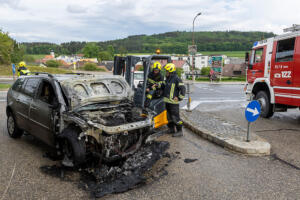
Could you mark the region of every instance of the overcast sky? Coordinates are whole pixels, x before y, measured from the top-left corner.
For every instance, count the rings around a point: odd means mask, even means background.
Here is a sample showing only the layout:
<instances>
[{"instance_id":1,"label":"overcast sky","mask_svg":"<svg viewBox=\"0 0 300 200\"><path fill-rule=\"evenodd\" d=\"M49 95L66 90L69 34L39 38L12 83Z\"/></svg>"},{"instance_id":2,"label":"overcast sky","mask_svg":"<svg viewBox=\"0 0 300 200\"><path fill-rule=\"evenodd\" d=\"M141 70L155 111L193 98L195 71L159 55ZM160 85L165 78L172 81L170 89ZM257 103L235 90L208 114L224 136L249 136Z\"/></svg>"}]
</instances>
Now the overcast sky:
<instances>
[{"instance_id":1,"label":"overcast sky","mask_svg":"<svg viewBox=\"0 0 300 200\"><path fill-rule=\"evenodd\" d=\"M300 23L300 0L184 0L77 0L0 0L0 29L8 33L19 42L24 42L41 41L58 43L72 41L101 41L118 39L126 37L130 35L162 33L170 31L191 31L193 18L198 12L204 13L196 19L195 26L195 31L231 30L250 31L266 31L278 34L282 33L282 29L290 26L296 23Z\"/></svg>"}]
</instances>

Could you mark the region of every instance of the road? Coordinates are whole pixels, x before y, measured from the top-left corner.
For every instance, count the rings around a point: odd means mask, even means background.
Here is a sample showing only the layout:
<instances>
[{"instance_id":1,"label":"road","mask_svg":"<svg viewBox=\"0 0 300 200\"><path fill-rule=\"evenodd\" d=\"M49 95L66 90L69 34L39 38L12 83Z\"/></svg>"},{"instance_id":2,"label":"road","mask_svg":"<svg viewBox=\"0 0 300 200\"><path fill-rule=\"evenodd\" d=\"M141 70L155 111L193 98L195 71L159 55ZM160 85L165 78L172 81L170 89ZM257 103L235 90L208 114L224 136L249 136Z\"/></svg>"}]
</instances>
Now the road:
<instances>
[{"instance_id":1,"label":"road","mask_svg":"<svg viewBox=\"0 0 300 200\"><path fill-rule=\"evenodd\" d=\"M260 118L255 122L251 124L251 131L255 133L268 141L272 145L271 153L291 165L300 168L300 114L299 109L291 109L287 112L279 113L275 113L274 116L269 119ZM193 94L191 95L192 99L192 109L196 109L202 112L210 113L228 121L236 124L245 128L248 126L244 116L244 111L247 104L243 90L244 85L232 85L208 84L202 83L200 84L195 84Z\"/></svg>"},{"instance_id":2,"label":"road","mask_svg":"<svg viewBox=\"0 0 300 200\"><path fill-rule=\"evenodd\" d=\"M230 152L199 137L186 129L184 129L184 138L173 138L168 135L162 136L160 140L169 141L171 145L168 151L173 155L179 155L166 168L168 174L153 182L121 194L110 195L102 199L300 199L300 169L283 161L274 156L258 157L250 157ZM0 123L2 127L0 137L0 199L90 199L90 194L78 188L78 173L74 173L68 180L63 180L42 173L39 168L43 165L52 165L58 163L42 156L49 149L42 143L30 136L24 136L18 140L11 139L7 136L5 110L6 102L0 102L1 118ZM201 84L196 86L198 88L193 95L193 99L201 101L196 108L237 122L244 119L239 115L246 103L242 98L242 85L215 85ZM285 124L295 123L296 119L284 117L279 119L276 115L269 123L274 124L278 123ZM184 158L199 159L191 163L185 163ZM264 119L255 125L266 123ZM273 132L263 132L268 135ZM220 102L227 99L225 103Z\"/></svg>"}]
</instances>

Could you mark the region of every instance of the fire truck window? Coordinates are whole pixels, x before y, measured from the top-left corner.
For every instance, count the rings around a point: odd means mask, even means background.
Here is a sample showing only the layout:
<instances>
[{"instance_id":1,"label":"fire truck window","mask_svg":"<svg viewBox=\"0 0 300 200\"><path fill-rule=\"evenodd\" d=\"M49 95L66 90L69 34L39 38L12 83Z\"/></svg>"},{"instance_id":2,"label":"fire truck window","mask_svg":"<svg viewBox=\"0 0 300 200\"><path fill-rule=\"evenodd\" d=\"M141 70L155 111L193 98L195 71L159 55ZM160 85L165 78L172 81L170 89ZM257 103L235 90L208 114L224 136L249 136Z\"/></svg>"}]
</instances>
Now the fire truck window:
<instances>
[{"instance_id":1,"label":"fire truck window","mask_svg":"<svg viewBox=\"0 0 300 200\"><path fill-rule=\"evenodd\" d=\"M262 60L263 48L255 50L255 55L254 60L255 58L254 63L260 63Z\"/></svg>"},{"instance_id":2,"label":"fire truck window","mask_svg":"<svg viewBox=\"0 0 300 200\"><path fill-rule=\"evenodd\" d=\"M278 41L277 46L276 58L276 62L285 62L292 61L294 56L294 50L295 38L291 38L289 39Z\"/></svg>"}]
</instances>

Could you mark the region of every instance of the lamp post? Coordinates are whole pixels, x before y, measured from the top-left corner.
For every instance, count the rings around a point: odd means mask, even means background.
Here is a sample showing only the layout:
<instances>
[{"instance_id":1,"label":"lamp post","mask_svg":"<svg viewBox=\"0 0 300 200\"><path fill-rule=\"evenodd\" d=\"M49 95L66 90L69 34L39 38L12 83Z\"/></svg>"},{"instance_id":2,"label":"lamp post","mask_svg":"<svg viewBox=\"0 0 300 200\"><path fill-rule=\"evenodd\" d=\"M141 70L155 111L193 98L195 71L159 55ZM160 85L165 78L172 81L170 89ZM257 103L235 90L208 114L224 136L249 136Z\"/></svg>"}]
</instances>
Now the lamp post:
<instances>
[{"instance_id":1,"label":"lamp post","mask_svg":"<svg viewBox=\"0 0 300 200\"><path fill-rule=\"evenodd\" d=\"M194 46L195 45L194 36L194 23L197 17L201 15L203 13L199 12L200 13L196 13L198 14L194 17L193 22L193 26L192 41L192 45ZM195 81L194 70L195 66L194 53L192 55L192 80Z\"/></svg>"}]
</instances>

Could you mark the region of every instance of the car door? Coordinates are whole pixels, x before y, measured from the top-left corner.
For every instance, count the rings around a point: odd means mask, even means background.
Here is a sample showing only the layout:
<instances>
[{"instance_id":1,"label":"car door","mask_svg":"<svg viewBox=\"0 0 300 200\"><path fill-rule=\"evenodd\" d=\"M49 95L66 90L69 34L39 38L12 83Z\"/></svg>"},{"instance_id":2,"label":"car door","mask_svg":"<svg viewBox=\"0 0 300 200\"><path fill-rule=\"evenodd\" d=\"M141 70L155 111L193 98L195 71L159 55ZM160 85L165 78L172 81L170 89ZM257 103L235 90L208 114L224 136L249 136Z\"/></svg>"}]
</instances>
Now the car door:
<instances>
[{"instance_id":1,"label":"car door","mask_svg":"<svg viewBox=\"0 0 300 200\"><path fill-rule=\"evenodd\" d=\"M28 79L25 84L25 86L21 91L16 100L18 103L17 115L19 116L21 120L18 122L21 124L18 124L22 129L29 132L30 133L32 129L30 125L30 122L28 118L29 116L29 109L31 105L31 103L36 93L36 90L38 86L40 79L38 78L28 78Z\"/></svg>"},{"instance_id":2,"label":"car door","mask_svg":"<svg viewBox=\"0 0 300 200\"><path fill-rule=\"evenodd\" d=\"M12 109L15 116L16 122L19 128L24 129L24 124L25 126L26 115L25 115L21 112L23 104L20 102L20 98L23 94L22 95L22 91L27 79L23 78L20 78L16 80L16 81L13 85L11 89L11 90L8 91L7 99L7 103Z\"/></svg>"},{"instance_id":3,"label":"car door","mask_svg":"<svg viewBox=\"0 0 300 200\"><path fill-rule=\"evenodd\" d=\"M43 79L40 83L38 88L36 97L33 100L30 108L29 117L31 123L33 128L32 130L32 134L40 139L49 145L52 146L54 145L54 127L55 121L53 114L54 114L53 109L54 105L58 105L54 102L58 100L54 91L54 88L50 82L49 80Z\"/></svg>"}]
</instances>

